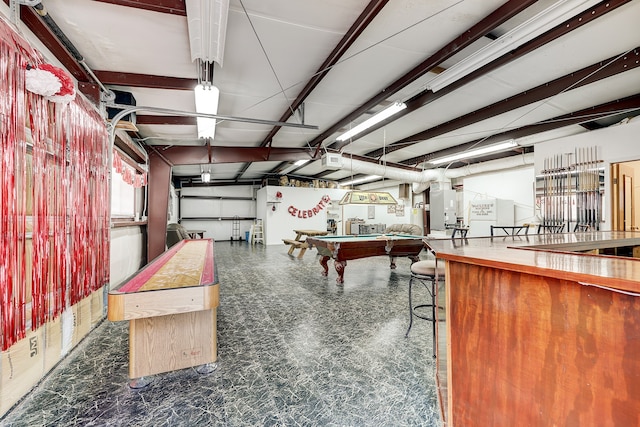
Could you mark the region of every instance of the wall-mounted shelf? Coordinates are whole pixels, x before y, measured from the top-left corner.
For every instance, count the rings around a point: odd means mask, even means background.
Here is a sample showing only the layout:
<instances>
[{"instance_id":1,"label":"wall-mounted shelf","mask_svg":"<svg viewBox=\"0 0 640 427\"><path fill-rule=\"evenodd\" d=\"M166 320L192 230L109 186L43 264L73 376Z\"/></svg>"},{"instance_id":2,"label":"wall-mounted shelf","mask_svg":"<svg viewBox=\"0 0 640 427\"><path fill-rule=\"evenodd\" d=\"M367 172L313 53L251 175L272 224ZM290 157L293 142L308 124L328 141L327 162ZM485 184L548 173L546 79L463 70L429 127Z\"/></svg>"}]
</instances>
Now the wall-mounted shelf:
<instances>
[{"instance_id":1,"label":"wall-mounted shelf","mask_svg":"<svg viewBox=\"0 0 640 427\"><path fill-rule=\"evenodd\" d=\"M111 224L111 228L131 227L134 226L143 226L147 225L147 220L141 220L137 221L130 219L128 220L112 220Z\"/></svg>"}]
</instances>

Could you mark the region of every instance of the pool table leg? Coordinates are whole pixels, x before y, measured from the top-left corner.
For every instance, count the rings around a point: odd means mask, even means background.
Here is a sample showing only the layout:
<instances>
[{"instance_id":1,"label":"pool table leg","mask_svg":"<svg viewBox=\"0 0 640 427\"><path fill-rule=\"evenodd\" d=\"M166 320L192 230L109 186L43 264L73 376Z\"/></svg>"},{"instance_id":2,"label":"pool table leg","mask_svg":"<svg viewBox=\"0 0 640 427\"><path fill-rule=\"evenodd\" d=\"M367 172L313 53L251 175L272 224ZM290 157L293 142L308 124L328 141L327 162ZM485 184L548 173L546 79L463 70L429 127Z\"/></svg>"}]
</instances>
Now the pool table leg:
<instances>
[{"instance_id":1,"label":"pool table leg","mask_svg":"<svg viewBox=\"0 0 640 427\"><path fill-rule=\"evenodd\" d=\"M344 283L344 270L347 264L347 263L346 259L345 261L334 261L334 265L336 270L338 274L338 276L336 280L337 283Z\"/></svg>"},{"instance_id":2,"label":"pool table leg","mask_svg":"<svg viewBox=\"0 0 640 427\"><path fill-rule=\"evenodd\" d=\"M320 260L320 263L323 268L322 276L328 276L328 260L331 258L328 256L322 256Z\"/></svg>"},{"instance_id":3,"label":"pool table leg","mask_svg":"<svg viewBox=\"0 0 640 427\"><path fill-rule=\"evenodd\" d=\"M389 256L390 262L390 269L396 269L396 257L394 256Z\"/></svg>"}]
</instances>

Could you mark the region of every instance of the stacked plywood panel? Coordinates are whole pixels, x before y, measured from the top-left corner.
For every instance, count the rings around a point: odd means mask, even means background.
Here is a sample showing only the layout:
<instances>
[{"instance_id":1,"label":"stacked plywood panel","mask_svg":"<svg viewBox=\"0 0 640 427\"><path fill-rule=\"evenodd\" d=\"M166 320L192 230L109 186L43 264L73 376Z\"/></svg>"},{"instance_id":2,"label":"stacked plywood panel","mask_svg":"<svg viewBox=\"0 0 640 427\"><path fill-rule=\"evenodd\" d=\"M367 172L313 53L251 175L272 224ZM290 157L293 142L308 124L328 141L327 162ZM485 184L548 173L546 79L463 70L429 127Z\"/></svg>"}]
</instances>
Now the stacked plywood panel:
<instances>
[{"instance_id":1,"label":"stacked plywood panel","mask_svg":"<svg viewBox=\"0 0 640 427\"><path fill-rule=\"evenodd\" d=\"M61 316L48 322L36 330L28 332L25 338L12 345L8 350L1 352L0 361L1 378L0 385L0 418L4 414L33 388L43 377L48 372L74 347L104 318L103 309L104 292L102 288L67 309Z\"/></svg>"}]
</instances>

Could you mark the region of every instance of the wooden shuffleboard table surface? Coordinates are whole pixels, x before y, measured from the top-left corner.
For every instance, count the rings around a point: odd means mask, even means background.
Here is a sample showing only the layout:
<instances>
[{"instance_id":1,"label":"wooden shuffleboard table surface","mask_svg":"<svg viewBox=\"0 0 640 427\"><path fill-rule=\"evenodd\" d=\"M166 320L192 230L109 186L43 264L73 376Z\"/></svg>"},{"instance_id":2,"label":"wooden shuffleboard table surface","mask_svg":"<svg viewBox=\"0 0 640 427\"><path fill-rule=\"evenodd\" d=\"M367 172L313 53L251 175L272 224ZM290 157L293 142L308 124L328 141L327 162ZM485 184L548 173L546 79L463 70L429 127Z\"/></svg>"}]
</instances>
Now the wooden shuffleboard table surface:
<instances>
[{"instance_id":1,"label":"wooden shuffleboard table surface","mask_svg":"<svg viewBox=\"0 0 640 427\"><path fill-rule=\"evenodd\" d=\"M217 359L216 322L216 310L219 303L219 288L214 257L214 241L210 239L182 240L152 261L119 286L109 292L107 316L110 321L129 320L130 368L129 375L132 379L183 368L214 363Z\"/></svg>"}]
</instances>

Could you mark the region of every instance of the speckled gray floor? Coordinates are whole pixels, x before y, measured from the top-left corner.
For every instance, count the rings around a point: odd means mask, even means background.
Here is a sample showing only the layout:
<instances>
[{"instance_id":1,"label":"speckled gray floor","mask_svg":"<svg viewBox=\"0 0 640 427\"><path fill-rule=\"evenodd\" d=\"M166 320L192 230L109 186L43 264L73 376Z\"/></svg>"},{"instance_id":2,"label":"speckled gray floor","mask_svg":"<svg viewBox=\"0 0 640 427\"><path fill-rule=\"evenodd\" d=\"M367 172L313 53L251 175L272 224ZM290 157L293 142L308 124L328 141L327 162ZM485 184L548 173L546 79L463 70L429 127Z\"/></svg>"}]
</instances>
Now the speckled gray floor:
<instances>
[{"instance_id":1,"label":"speckled gray floor","mask_svg":"<svg viewBox=\"0 0 640 427\"><path fill-rule=\"evenodd\" d=\"M25 398L0 421L1 426L409 426L434 426L440 424L432 351L431 324L417 319L408 340L404 336L408 321L407 295L410 260L398 258L398 268L390 271L386 257L348 261L344 285L335 284L336 272L330 264L329 277L323 277L315 250L308 251L302 260L289 257L284 246L250 246L245 243L216 242L216 259L221 286L221 301L218 313L218 369L211 374L200 375L192 368L154 376L152 384L143 390L131 390L128 385L128 323L104 321Z\"/></svg>"}]
</instances>

